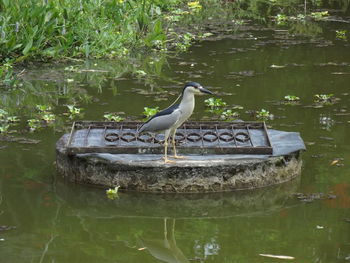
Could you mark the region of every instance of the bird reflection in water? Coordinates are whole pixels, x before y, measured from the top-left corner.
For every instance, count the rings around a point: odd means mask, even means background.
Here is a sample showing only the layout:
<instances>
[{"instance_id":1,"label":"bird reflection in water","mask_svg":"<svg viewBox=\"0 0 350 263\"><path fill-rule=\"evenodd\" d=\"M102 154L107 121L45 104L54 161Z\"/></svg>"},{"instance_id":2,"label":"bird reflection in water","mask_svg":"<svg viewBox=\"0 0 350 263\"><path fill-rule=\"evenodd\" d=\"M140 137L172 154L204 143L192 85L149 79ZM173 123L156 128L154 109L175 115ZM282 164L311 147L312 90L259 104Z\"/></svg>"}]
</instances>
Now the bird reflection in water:
<instances>
[{"instance_id":1,"label":"bird reflection in water","mask_svg":"<svg viewBox=\"0 0 350 263\"><path fill-rule=\"evenodd\" d=\"M175 219L171 219L170 226L171 228L169 232L167 226L168 219L164 218L164 239L141 239L143 246L149 251L151 255L159 260L170 263L188 263L190 262L180 249L178 247L176 243L175 236Z\"/></svg>"}]
</instances>

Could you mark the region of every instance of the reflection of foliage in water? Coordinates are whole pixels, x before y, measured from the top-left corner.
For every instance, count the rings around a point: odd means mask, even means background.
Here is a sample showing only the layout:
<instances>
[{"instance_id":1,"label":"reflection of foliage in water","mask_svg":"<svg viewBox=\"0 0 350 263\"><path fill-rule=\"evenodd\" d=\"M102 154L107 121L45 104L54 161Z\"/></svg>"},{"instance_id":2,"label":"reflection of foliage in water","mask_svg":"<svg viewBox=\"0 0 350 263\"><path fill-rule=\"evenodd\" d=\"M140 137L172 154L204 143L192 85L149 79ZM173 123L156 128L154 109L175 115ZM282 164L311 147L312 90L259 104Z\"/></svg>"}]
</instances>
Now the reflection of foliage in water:
<instances>
[{"instance_id":1,"label":"reflection of foliage in water","mask_svg":"<svg viewBox=\"0 0 350 263\"><path fill-rule=\"evenodd\" d=\"M66 121L82 117L81 104L88 104L93 101L93 97L84 86L94 86L98 93L102 93L105 86L111 87L113 95L118 94L118 81L122 76L130 74L150 87L154 87L157 79L162 78L162 70L167 61L164 53L158 55L152 54L148 56L138 55L138 58L121 60L117 63L114 61L88 61L67 66L52 67L35 69L23 74L22 79L18 80L16 86L10 87L1 90L0 109L6 113L6 122L2 122L0 132L7 132L11 126L10 117L16 117L20 116L22 123L26 123L32 131L42 127L41 120L54 126L61 126ZM141 75L138 73L141 69L145 74Z\"/></svg>"},{"instance_id":2,"label":"reflection of foliage in water","mask_svg":"<svg viewBox=\"0 0 350 263\"><path fill-rule=\"evenodd\" d=\"M323 29L315 22L309 21L308 22L302 21L297 21L289 24L289 32L292 34L299 35L303 35L313 37L317 36L323 33Z\"/></svg>"}]
</instances>

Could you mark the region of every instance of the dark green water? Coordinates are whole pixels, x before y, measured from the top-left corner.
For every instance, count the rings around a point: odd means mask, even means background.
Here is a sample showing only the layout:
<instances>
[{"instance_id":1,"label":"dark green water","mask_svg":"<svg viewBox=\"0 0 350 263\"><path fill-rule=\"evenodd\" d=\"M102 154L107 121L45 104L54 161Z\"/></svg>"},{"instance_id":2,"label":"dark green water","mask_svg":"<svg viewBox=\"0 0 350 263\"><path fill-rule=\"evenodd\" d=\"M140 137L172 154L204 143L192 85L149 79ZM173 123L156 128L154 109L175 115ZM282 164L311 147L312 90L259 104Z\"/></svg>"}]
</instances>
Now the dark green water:
<instances>
[{"instance_id":1,"label":"dark green water","mask_svg":"<svg viewBox=\"0 0 350 263\"><path fill-rule=\"evenodd\" d=\"M24 92L19 89L2 92L2 103L22 118L31 118L34 104L50 104L57 115L57 125L31 133L22 132L19 136L42 140L37 145L1 142L0 159L0 225L16 226L16 230L0 231L0 262L232 262L276 262L280 260L261 257L260 253L294 256L293 262L349 262L350 251L350 210L350 42L335 39L335 30L350 28L347 24L333 23L323 25L321 34L310 38L293 37L283 32L251 29L242 33L241 37L228 38L218 41L206 41L192 47L188 53L167 60L146 58L141 65L122 64L118 61L75 63L81 68L104 70L108 72L92 72L72 73L62 70L68 65L47 65L27 70L25 74L25 86L31 92ZM256 120L246 111L268 109L275 117L267 123L277 129L300 132L307 145L307 150L303 155L304 164L301 177L289 183L259 190L220 194L176 195L164 195L120 193L117 200L106 199L105 190L66 183L55 173L55 142L64 132L62 127L69 127L70 121L60 115L65 109L65 104L72 103L72 97L81 102L81 97L92 96L92 102L79 104L84 110L86 120L101 120L105 112L125 112L125 116L140 118L144 106L157 106L163 108L171 103L180 91L182 83L189 80L197 81L210 89L230 105L235 104L243 106L244 110L237 110L244 120ZM299 201L292 193L329 193L336 195L335 199L318 200L308 203ZM335 104L312 108L314 94L331 94L340 99ZM204 97L198 97L193 120L213 115L205 111ZM135 67L140 67L148 73L147 81L153 85L144 85L145 80L126 72ZM299 105L286 105L281 103L285 95L296 95L302 99ZM23 130L24 123L11 129ZM271 65L286 66L280 68Z\"/></svg>"}]
</instances>

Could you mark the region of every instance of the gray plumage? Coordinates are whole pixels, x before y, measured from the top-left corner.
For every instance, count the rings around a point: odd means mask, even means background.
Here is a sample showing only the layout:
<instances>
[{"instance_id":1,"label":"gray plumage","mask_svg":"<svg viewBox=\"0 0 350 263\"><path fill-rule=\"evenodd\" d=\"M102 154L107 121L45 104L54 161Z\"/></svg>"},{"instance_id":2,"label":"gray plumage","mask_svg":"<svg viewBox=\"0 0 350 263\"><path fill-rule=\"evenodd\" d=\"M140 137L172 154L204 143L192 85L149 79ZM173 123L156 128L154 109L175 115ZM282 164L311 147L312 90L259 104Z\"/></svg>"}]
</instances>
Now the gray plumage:
<instances>
[{"instance_id":1,"label":"gray plumage","mask_svg":"<svg viewBox=\"0 0 350 263\"><path fill-rule=\"evenodd\" d=\"M170 133L172 136L172 140L175 158L181 158L176 154L175 141L175 137L176 129L182 125L192 114L194 109L195 103L194 95L202 93L212 94L210 91L202 87L199 83L193 82L188 82L185 86L182 92L181 100L180 104L172 105L164 110L158 113L153 116L146 122L142 125L138 131L139 134L143 132L164 132L165 138L165 158L164 156L165 162L170 162L167 158L167 148L168 140Z\"/></svg>"},{"instance_id":2,"label":"gray plumage","mask_svg":"<svg viewBox=\"0 0 350 263\"><path fill-rule=\"evenodd\" d=\"M139 128L139 133L150 131L148 132L159 132L167 130L174 126L179 120L181 116L181 110L177 109L170 113L170 114L158 116L149 120L148 122L144 123L140 129Z\"/></svg>"}]
</instances>

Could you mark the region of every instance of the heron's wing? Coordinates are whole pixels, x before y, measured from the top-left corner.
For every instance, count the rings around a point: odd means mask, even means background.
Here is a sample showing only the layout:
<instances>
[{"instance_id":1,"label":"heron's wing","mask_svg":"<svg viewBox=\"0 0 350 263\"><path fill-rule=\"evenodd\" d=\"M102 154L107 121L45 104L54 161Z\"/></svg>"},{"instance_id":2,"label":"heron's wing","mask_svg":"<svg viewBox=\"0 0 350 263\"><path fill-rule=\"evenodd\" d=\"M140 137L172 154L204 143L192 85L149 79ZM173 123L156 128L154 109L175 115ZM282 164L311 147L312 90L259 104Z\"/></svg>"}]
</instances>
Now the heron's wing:
<instances>
[{"instance_id":1,"label":"heron's wing","mask_svg":"<svg viewBox=\"0 0 350 263\"><path fill-rule=\"evenodd\" d=\"M152 131L150 132L158 131L162 131L170 129L180 118L181 114L181 112L179 109L175 109L168 114L160 114L156 115L150 119L150 120L143 124L139 130L139 133L147 131Z\"/></svg>"}]
</instances>

